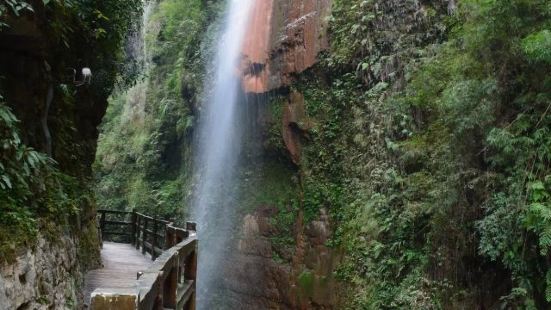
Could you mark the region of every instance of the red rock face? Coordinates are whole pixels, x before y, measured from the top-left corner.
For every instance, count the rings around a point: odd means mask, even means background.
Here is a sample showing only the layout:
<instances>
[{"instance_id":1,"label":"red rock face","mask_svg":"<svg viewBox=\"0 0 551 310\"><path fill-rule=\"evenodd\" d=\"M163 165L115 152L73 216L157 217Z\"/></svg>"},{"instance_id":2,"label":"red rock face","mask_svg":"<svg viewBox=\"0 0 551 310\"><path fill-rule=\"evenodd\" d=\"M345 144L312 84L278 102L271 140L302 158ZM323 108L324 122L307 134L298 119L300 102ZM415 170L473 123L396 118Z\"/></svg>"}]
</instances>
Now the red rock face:
<instances>
[{"instance_id":1,"label":"red rock face","mask_svg":"<svg viewBox=\"0 0 551 310\"><path fill-rule=\"evenodd\" d=\"M243 86L247 93L265 93L268 89L268 79L270 71L268 65L272 27L271 23L273 11L273 0L255 0L250 23L244 43L243 49L242 72L242 76Z\"/></svg>"},{"instance_id":2,"label":"red rock face","mask_svg":"<svg viewBox=\"0 0 551 310\"><path fill-rule=\"evenodd\" d=\"M273 244L271 238L275 236L280 228L273 225L273 219L279 211L278 207L258 206L257 210L243 217L241 232L236 239L235 249L227 259L224 279L231 279L221 284L227 289L226 306L232 309L338 309L337 281L332 274L340 260L340 253L325 246L331 235L331 225L326 211L322 210L318 218L310 223L304 223L303 216L299 215L292 229L296 244L292 246ZM243 56L240 67L243 89L250 94L263 94L281 87L290 86L293 82L293 76L306 70L316 64L319 52L328 48L326 33L328 16L331 8L331 0L255 0L250 23L242 50ZM282 103L281 134L290 158L296 165L300 165L302 149L301 140L306 137L314 122L307 115L305 97L297 91L291 91L286 102Z\"/></svg>"},{"instance_id":3,"label":"red rock face","mask_svg":"<svg viewBox=\"0 0 551 310\"><path fill-rule=\"evenodd\" d=\"M243 218L241 232L237 241L237 249L229 257L224 279L232 279L225 283L229 293L225 301L228 309L242 309L246 310L269 309L338 309L338 283L333 273L341 259L341 253L330 248L325 243L331 238L331 230L329 218L325 209L321 210L318 218L308 224L303 223L303 217L299 216L295 225L296 245L283 254L290 262L283 264L274 261L273 257L278 251L274 245L270 243L270 236L279 229L272 224L272 219L278 210L264 206ZM308 276L308 284L301 283L300 279Z\"/></svg>"},{"instance_id":4,"label":"red rock face","mask_svg":"<svg viewBox=\"0 0 551 310\"><path fill-rule=\"evenodd\" d=\"M255 0L252 16L243 48L242 75L243 87L247 93L264 93L280 87L289 85L292 81L293 74L302 72L315 64L320 51L329 48L326 35L327 23L326 17L330 14L331 0Z\"/></svg>"}]
</instances>

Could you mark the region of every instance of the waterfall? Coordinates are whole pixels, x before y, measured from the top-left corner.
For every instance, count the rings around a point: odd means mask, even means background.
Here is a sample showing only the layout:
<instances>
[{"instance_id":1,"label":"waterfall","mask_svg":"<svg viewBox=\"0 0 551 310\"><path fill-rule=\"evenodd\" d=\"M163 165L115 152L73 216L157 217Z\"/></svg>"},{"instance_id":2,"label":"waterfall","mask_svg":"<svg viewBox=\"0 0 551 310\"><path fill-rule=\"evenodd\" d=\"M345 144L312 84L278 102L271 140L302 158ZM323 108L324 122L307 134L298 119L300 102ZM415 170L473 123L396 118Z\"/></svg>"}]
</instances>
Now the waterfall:
<instances>
[{"instance_id":1,"label":"waterfall","mask_svg":"<svg viewBox=\"0 0 551 310\"><path fill-rule=\"evenodd\" d=\"M223 254L231 233L233 220L232 206L237 194L237 169L242 146L241 135L244 129L239 120L239 110L241 102L239 69L243 44L253 0L230 0L221 30L215 62L215 76L205 83L206 96L199 119L199 131L196 137L195 169L197 177L197 182L192 203L193 215L198 223L200 242L199 256L198 303L200 309L207 309L222 279Z\"/></svg>"}]
</instances>

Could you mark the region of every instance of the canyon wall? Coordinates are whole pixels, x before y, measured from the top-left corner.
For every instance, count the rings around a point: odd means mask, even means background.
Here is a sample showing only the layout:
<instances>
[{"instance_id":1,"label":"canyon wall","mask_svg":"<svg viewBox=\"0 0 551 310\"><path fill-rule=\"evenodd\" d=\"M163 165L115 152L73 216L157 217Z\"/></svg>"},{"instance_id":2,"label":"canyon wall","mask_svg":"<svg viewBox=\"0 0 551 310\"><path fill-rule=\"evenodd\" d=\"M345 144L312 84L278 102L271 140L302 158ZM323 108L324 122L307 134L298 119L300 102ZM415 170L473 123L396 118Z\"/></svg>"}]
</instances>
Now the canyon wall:
<instances>
[{"instance_id":1,"label":"canyon wall","mask_svg":"<svg viewBox=\"0 0 551 310\"><path fill-rule=\"evenodd\" d=\"M252 124L247 131L260 140L243 154L243 171L234 185L243 196L236 207L238 223L224 257L225 271L218 283L226 291L213 308L246 309L435 309L544 308L546 262L539 254L538 238L518 222L526 215L506 200L491 201L497 187L503 189L496 198L504 197L517 190L520 182L502 188L520 154L502 152L494 145L496 137L487 134L502 125L519 126L516 133L524 132L524 121L511 123L523 110L532 115L533 125L548 124L547 101L534 105L534 111L525 111L526 99L492 105L496 85L509 90L502 97L515 99L519 91L508 83L521 72L532 78L519 87L543 92L547 66L534 62L529 66L520 44L526 35L544 27L546 1L470 1L462 8L458 1L345 0L341 1L257 0L239 74L244 84L244 119ZM150 208L148 192L155 190L168 207L161 208L168 217L177 213L193 188L189 168L183 167L190 153L204 79L208 79L212 67L208 60L213 49L221 10L213 1L163 0L155 19L165 27L151 36L153 71L145 118L152 128L143 129L140 122L118 121L130 104L125 99L115 103L105 135L112 144L103 151L106 164L102 189L107 190L105 197L129 196L120 201L112 201L113 208L132 206ZM513 145L506 130L497 140ZM515 240L526 240L531 247L519 247ZM515 253L515 266L510 266L509 253ZM524 201L525 192L509 201ZM489 152L499 156L497 168ZM328 13L332 22L326 34ZM545 221L535 228L549 227ZM535 44L527 50L536 53ZM499 174L502 181L492 181ZM534 19L519 15L540 16Z\"/></svg>"},{"instance_id":2,"label":"canyon wall","mask_svg":"<svg viewBox=\"0 0 551 310\"><path fill-rule=\"evenodd\" d=\"M132 19L109 20L109 24L90 23L98 15L90 16L79 6L66 7L60 2L31 0L22 5L2 5L0 20L0 104L4 113L0 119L0 141L7 141L0 157L2 161L0 175L4 181L11 178L10 186L2 186L0 197L0 309L76 309L82 299L79 292L85 271L100 265L100 246L96 218L96 204L91 186L92 170L98 136L98 127L106 110L108 97L118 74L122 44L120 34L128 29ZM128 14L135 13L140 7L117 0L115 8L109 0L88 7L111 17L124 8ZM94 76L90 84L77 85L82 79L80 72L83 67L90 67ZM96 34L100 30L110 33L111 37ZM11 115L15 120L10 124L6 115Z\"/></svg>"}]
</instances>

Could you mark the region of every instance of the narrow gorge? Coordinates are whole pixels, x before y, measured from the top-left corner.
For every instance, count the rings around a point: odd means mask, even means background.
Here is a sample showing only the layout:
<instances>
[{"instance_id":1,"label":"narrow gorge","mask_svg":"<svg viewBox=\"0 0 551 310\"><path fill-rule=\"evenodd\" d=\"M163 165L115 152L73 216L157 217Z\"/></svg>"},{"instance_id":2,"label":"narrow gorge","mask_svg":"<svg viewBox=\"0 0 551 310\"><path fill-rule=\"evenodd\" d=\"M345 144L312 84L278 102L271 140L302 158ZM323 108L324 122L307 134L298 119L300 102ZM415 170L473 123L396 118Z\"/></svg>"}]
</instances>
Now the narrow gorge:
<instances>
[{"instance_id":1,"label":"narrow gorge","mask_svg":"<svg viewBox=\"0 0 551 310\"><path fill-rule=\"evenodd\" d=\"M153 308L214 309L547 309L551 306L551 52L551 3L547 0L21 0L0 0L0 309L92 309L86 286L87 273L107 267L102 255L113 243L131 243L147 257L147 240L154 258L166 259L175 239L168 231L181 226L185 235L198 238L197 277L186 271L164 272L193 287L191 304L169 307L170 293L160 293ZM107 236L105 212L122 215L110 223L129 226ZM139 285L135 309L151 309L142 305L146 298ZM168 223L156 237L159 220ZM150 276L140 268L137 278ZM194 266L188 259L179 268Z\"/></svg>"}]
</instances>

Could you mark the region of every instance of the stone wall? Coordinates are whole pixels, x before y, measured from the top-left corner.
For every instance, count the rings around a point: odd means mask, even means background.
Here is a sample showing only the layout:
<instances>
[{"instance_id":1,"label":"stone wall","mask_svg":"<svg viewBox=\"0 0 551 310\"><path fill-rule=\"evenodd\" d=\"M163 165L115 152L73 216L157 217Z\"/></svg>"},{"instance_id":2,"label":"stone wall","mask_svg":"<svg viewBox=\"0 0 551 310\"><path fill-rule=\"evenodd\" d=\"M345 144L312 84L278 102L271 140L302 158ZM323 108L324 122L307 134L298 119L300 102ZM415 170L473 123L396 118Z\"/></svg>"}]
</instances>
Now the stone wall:
<instances>
[{"instance_id":1,"label":"stone wall","mask_svg":"<svg viewBox=\"0 0 551 310\"><path fill-rule=\"evenodd\" d=\"M27 249L24 254L17 258L15 263L8 265L0 266L0 309L16 309L20 310L31 309L76 309L79 300L78 291L81 282L79 266L76 239L68 235L64 235L53 241L39 235L35 249Z\"/></svg>"}]
</instances>

